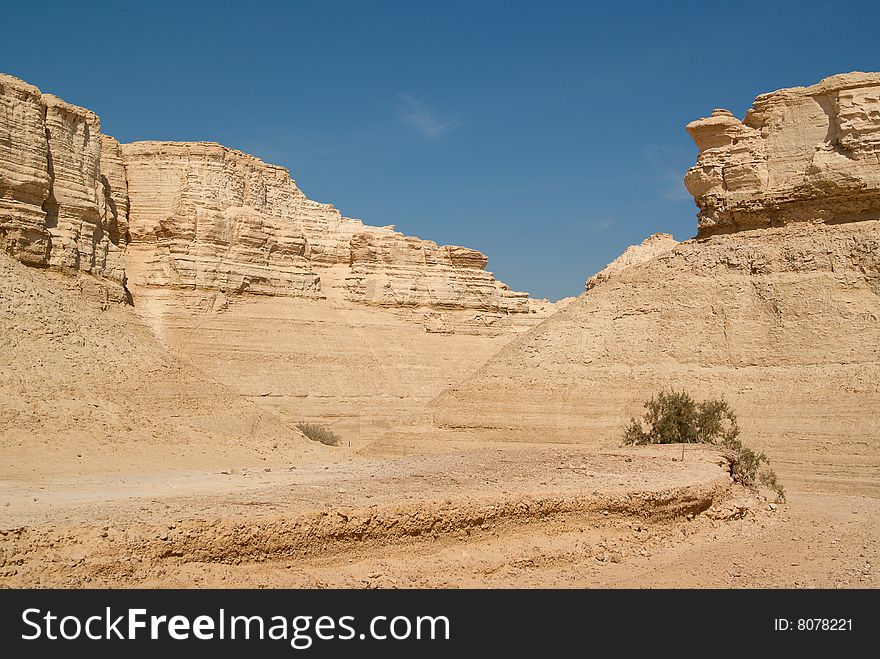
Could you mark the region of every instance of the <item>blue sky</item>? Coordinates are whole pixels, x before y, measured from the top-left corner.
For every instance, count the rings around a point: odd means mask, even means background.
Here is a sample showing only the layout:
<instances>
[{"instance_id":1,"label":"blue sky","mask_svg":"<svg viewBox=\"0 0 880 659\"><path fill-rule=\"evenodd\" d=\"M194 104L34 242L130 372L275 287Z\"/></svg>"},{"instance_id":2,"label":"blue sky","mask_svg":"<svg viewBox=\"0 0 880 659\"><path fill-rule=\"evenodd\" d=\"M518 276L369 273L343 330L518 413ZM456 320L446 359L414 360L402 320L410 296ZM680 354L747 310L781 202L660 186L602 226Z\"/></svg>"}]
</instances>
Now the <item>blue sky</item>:
<instances>
[{"instance_id":1,"label":"blue sky","mask_svg":"<svg viewBox=\"0 0 880 659\"><path fill-rule=\"evenodd\" d=\"M489 268L514 288L552 299L581 293L584 280L633 243L661 230L685 240L696 232L696 209L681 180L697 153L683 126L721 106L741 117L757 94L783 87L810 84L837 72L880 69L880 2L614 2L591 8L590 3L546 0L539 2L343 2L339 1L119 3L10 3L5 7L0 69L99 113L104 131L123 141L154 139L217 141L289 168L302 189L313 199L333 203L346 215L437 241L475 247L489 254Z\"/></svg>"}]
</instances>

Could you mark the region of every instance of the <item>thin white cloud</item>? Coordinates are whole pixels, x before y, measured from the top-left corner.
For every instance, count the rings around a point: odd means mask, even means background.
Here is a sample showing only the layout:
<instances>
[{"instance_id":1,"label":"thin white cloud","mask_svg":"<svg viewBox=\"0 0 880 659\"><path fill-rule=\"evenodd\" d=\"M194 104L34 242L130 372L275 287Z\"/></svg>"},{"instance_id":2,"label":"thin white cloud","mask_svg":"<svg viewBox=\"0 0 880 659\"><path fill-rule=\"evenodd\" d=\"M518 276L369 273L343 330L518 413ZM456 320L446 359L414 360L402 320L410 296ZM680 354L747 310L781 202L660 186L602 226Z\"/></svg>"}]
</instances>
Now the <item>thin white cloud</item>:
<instances>
[{"instance_id":1,"label":"thin white cloud","mask_svg":"<svg viewBox=\"0 0 880 659\"><path fill-rule=\"evenodd\" d=\"M609 217L601 217L588 222L588 226L596 232L603 232L610 229L616 225L616 219Z\"/></svg>"},{"instance_id":2,"label":"thin white cloud","mask_svg":"<svg viewBox=\"0 0 880 659\"><path fill-rule=\"evenodd\" d=\"M435 140L453 131L467 122L460 114L449 117L443 117L423 99L409 93L400 93L396 96L398 100L397 109L398 115L401 121L414 130L426 140Z\"/></svg>"}]
</instances>

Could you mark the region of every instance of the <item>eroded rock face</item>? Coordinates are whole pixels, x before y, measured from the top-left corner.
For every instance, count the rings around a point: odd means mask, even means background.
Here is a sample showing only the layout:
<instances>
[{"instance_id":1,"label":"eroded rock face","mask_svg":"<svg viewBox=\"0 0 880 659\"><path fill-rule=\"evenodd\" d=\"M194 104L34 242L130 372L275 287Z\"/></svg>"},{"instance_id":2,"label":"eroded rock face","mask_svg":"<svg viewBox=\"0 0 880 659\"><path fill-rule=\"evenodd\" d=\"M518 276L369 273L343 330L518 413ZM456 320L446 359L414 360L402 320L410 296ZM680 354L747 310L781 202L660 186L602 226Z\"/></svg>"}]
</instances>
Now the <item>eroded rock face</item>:
<instances>
[{"instance_id":1,"label":"eroded rock face","mask_svg":"<svg viewBox=\"0 0 880 659\"><path fill-rule=\"evenodd\" d=\"M434 309L469 309L497 313L529 313L528 294L510 291L509 287L495 279L492 273L486 271L487 257L477 250L455 246L438 246L436 243L396 233L363 232L355 235L350 242L350 258L351 272L346 281L347 296L349 300L387 307L428 307Z\"/></svg>"},{"instance_id":2,"label":"eroded rock face","mask_svg":"<svg viewBox=\"0 0 880 659\"><path fill-rule=\"evenodd\" d=\"M48 151L41 94L38 89L11 76L0 75L0 173L0 234L4 250L28 265L43 266L49 264L50 236L46 228L46 212L42 207L49 194L50 179L47 162Z\"/></svg>"},{"instance_id":3,"label":"eroded rock face","mask_svg":"<svg viewBox=\"0 0 880 659\"><path fill-rule=\"evenodd\" d=\"M529 322L552 311L552 305L533 303L526 293L513 292L486 270L487 256L466 247L446 246L397 233L393 227L374 227L341 215L333 206L308 199L284 169L215 143L143 142L123 145L100 132L100 121L93 112L67 103L13 77L0 74L0 210L0 237L4 250L28 265L80 270L124 284L129 281L142 291L161 288L201 291L228 300L230 295L249 294L337 300L404 311L432 332L497 333L510 316L521 316Z\"/></svg>"},{"instance_id":4,"label":"eroded rock face","mask_svg":"<svg viewBox=\"0 0 880 659\"><path fill-rule=\"evenodd\" d=\"M444 388L464 377L519 333L553 312L557 305L512 291L486 270L487 256L466 247L445 246L343 217L335 207L308 199L284 169L215 143L142 142L123 145L101 133L97 116L6 75L0 78L0 239L4 250L28 265L87 272L97 276L71 280L105 309L110 300L133 299L138 316L167 349L292 424L306 419L332 425L350 438L365 440L398 426ZM49 287L66 278L45 272Z\"/></svg>"},{"instance_id":5,"label":"eroded rock face","mask_svg":"<svg viewBox=\"0 0 880 659\"><path fill-rule=\"evenodd\" d=\"M302 193L285 169L265 163L249 155L212 143L143 142L123 145L131 202L132 269L138 273L134 284L150 287L166 286L230 292L244 292L299 297L334 298L383 307L481 311L493 314L529 313L528 294L512 292L485 269L488 260L481 252L463 247L443 246L394 231L392 227L373 227L341 215L332 205L313 202Z\"/></svg>"},{"instance_id":6,"label":"eroded rock face","mask_svg":"<svg viewBox=\"0 0 880 659\"><path fill-rule=\"evenodd\" d=\"M125 278L122 256L126 245L127 192L118 143L100 133L100 122L93 112L67 103L11 76L0 74L0 137L0 227L0 237L4 250L25 264L39 267L54 266L87 272L124 284Z\"/></svg>"},{"instance_id":7,"label":"eroded rock face","mask_svg":"<svg viewBox=\"0 0 880 659\"><path fill-rule=\"evenodd\" d=\"M285 170L265 164L250 156L212 143L180 143L142 142L122 146L131 202L130 223L132 280L135 285L177 287L238 293L243 292L274 295L314 296L320 295L319 281L307 256L307 244L301 222L293 221L292 214L307 205L305 197L293 184Z\"/></svg>"},{"instance_id":8,"label":"eroded rock face","mask_svg":"<svg viewBox=\"0 0 880 659\"><path fill-rule=\"evenodd\" d=\"M398 427L447 386L471 372L518 333L553 312L554 305L511 291L486 270L487 258L477 250L442 245L344 217L331 205L308 200L286 170L217 144L144 142L123 145L131 202L127 272L138 311L164 344L203 371L292 424L304 420L330 424L347 440L365 441Z\"/></svg>"},{"instance_id":9,"label":"eroded rock face","mask_svg":"<svg viewBox=\"0 0 880 659\"><path fill-rule=\"evenodd\" d=\"M587 442L598 446L619 446L627 419L643 414L642 403L663 388L684 389L699 399L724 397L736 409L746 442L766 452L785 479L803 479L848 491L868 481L880 442L880 226L880 220L831 225L806 223L687 241L653 259L620 271L506 346L467 380L446 390L428 406L432 429L461 432L463 437L511 441ZM827 465L828 478L815 475L816 463Z\"/></svg>"},{"instance_id":10,"label":"eroded rock face","mask_svg":"<svg viewBox=\"0 0 880 659\"><path fill-rule=\"evenodd\" d=\"M698 235L702 237L716 233L781 225L799 221L832 222L880 219L880 73L849 73L830 77L813 86L787 89L759 96L742 122L725 110L715 110L710 117L693 122L686 127L700 150L696 165L688 171L685 183L700 208Z\"/></svg>"}]
</instances>

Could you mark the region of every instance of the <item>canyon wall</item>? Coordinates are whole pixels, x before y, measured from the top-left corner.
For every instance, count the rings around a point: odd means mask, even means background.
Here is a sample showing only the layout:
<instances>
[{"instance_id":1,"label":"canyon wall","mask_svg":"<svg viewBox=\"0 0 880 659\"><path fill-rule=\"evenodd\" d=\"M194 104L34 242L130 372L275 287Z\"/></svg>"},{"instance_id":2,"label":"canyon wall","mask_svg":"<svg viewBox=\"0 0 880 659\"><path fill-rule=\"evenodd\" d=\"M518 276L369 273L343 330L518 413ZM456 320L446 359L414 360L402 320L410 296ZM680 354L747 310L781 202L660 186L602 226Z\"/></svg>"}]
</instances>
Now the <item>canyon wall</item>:
<instances>
[{"instance_id":1,"label":"canyon wall","mask_svg":"<svg viewBox=\"0 0 880 659\"><path fill-rule=\"evenodd\" d=\"M528 294L513 292L486 270L487 258L478 251L462 247L445 246L401 234L390 227L373 227L343 216L331 205L309 200L284 169L214 143L143 142L123 145L133 220L131 234L133 284L143 287L187 288L228 293L245 293L311 298L334 298L378 307L445 310L469 310L496 317L530 313Z\"/></svg>"},{"instance_id":2,"label":"canyon wall","mask_svg":"<svg viewBox=\"0 0 880 659\"><path fill-rule=\"evenodd\" d=\"M166 346L204 372L289 423L307 421L330 425L355 446L400 426L442 390L466 376L515 336L551 313L555 305L512 291L486 270L487 256L470 248L442 245L342 216L332 205L309 200L284 169L214 143L139 142L122 146L131 203L126 269L137 311Z\"/></svg>"},{"instance_id":3,"label":"canyon wall","mask_svg":"<svg viewBox=\"0 0 880 659\"><path fill-rule=\"evenodd\" d=\"M743 124L723 113L688 127L701 150L697 166L688 172L688 185L701 209L699 238L663 248L646 260L635 258L642 246L590 282L581 297L505 347L472 376L431 402L426 420L429 432L447 431L449 439L582 442L608 446L620 445L626 420L643 412L641 403L662 388L686 389L697 398L725 397L740 416L744 441L765 450L784 477L808 487L880 493L876 479L880 439L880 219L871 212L880 162L870 157L876 133L868 124L878 125L873 74L838 76L810 88L783 91L759 97ZM806 107L820 107L827 92L850 117L861 117L858 131L843 131L855 122L840 120L841 129L814 131L802 118ZM755 172L766 163L768 176L747 178L733 156L744 140L733 136L746 131L762 148L762 159L748 160ZM841 197L838 189L818 182L857 176L862 197ZM713 186L695 186L695 176L715 175Z\"/></svg>"}]
</instances>

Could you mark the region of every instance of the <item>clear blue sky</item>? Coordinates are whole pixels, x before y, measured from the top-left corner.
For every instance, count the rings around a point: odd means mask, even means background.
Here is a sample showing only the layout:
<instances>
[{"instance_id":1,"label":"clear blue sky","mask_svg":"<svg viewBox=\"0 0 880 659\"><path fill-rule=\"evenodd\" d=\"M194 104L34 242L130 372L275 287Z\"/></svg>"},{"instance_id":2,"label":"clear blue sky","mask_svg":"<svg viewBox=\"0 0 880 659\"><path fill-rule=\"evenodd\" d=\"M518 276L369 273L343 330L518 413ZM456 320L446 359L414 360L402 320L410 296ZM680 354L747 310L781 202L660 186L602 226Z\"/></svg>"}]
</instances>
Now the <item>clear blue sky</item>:
<instances>
[{"instance_id":1,"label":"clear blue sky","mask_svg":"<svg viewBox=\"0 0 880 659\"><path fill-rule=\"evenodd\" d=\"M741 117L759 92L811 83L836 72L880 69L880 2L606 2L488 2L342 1L125 3L116 2L7 2L0 51L0 69L100 114L104 131L123 141L150 139L217 141L287 167L309 197L334 204L346 215L437 241L475 247L489 254L489 268L514 288L552 299L581 292L584 280L631 244L662 230L684 239L695 234L695 207L680 181L697 153L683 126L721 106Z\"/></svg>"}]
</instances>

